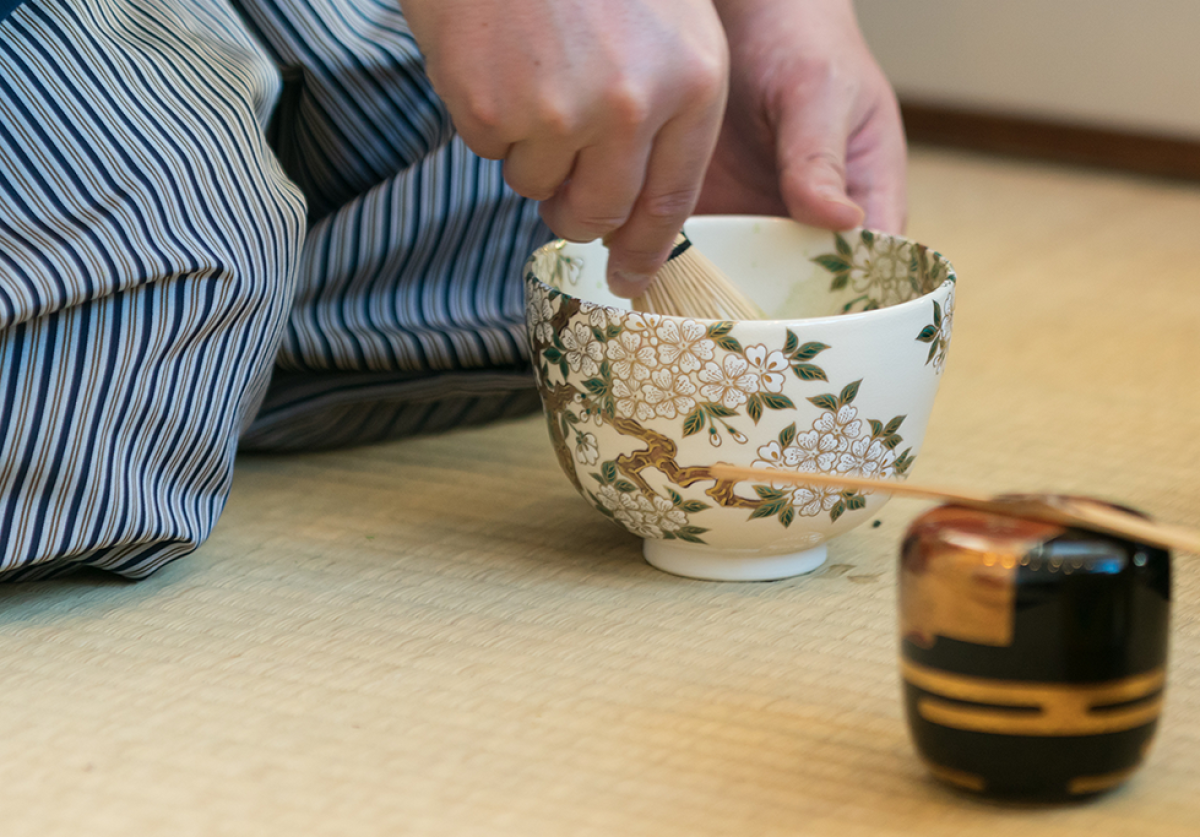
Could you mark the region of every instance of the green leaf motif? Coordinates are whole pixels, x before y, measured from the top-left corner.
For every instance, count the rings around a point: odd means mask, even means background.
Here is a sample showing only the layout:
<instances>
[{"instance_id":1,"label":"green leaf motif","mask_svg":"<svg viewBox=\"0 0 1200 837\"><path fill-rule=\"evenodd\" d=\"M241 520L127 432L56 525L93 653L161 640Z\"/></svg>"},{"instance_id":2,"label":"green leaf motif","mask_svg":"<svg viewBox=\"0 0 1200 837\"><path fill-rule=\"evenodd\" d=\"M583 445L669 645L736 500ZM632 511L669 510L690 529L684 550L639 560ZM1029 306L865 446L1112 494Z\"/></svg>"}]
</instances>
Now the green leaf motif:
<instances>
[{"instance_id":1,"label":"green leaf motif","mask_svg":"<svg viewBox=\"0 0 1200 837\"><path fill-rule=\"evenodd\" d=\"M781 500L768 502L758 506L751 512L750 519L757 519L776 516L783 511L787 504Z\"/></svg>"},{"instance_id":2,"label":"green leaf motif","mask_svg":"<svg viewBox=\"0 0 1200 837\"><path fill-rule=\"evenodd\" d=\"M682 505L684 501L681 495L673 489L668 488L668 493L675 507Z\"/></svg>"},{"instance_id":3,"label":"green leaf motif","mask_svg":"<svg viewBox=\"0 0 1200 837\"><path fill-rule=\"evenodd\" d=\"M774 488L769 486L756 484L752 487L762 500L767 501L773 501L781 499L786 496L786 491Z\"/></svg>"},{"instance_id":4,"label":"green leaf motif","mask_svg":"<svg viewBox=\"0 0 1200 837\"><path fill-rule=\"evenodd\" d=\"M782 394L766 393L760 393L759 396L767 408L775 410L786 409L794 409L796 404L788 397Z\"/></svg>"},{"instance_id":5,"label":"green leaf motif","mask_svg":"<svg viewBox=\"0 0 1200 837\"><path fill-rule=\"evenodd\" d=\"M939 342L935 342L931 344L929 352L925 363L927 364L933 360L937 353L939 346Z\"/></svg>"},{"instance_id":6,"label":"green leaf motif","mask_svg":"<svg viewBox=\"0 0 1200 837\"><path fill-rule=\"evenodd\" d=\"M824 394L808 398L810 402L824 410L836 412L841 405L836 397L832 394Z\"/></svg>"},{"instance_id":7,"label":"green leaf motif","mask_svg":"<svg viewBox=\"0 0 1200 837\"><path fill-rule=\"evenodd\" d=\"M607 394L608 390L608 385L607 381L601 378L593 378L584 382L584 387L595 396L603 396Z\"/></svg>"},{"instance_id":8,"label":"green leaf motif","mask_svg":"<svg viewBox=\"0 0 1200 837\"><path fill-rule=\"evenodd\" d=\"M791 367L798 378L803 381L828 381L827 375L822 368L816 365L807 363L797 363Z\"/></svg>"},{"instance_id":9,"label":"green leaf motif","mask_svg":"<svg viewBox=\"0 0 1200 837\"><path fill-rule=\"evenodd\" d=\"M940 329L942 318L942 311L938 302L934 299L933 303L934 309L934 325Z\"/></svg>"},{"instance_id":10,"label":"green leaf motif","mask_svg":"<svg viewBox=\"0 0 1200 837\"><path fill-rule=\"evenodd\" d=\"M763 402L761 393L754 393L749 397L746 408L748 414L752 419L756 425L761 418L763 410Z\"/></svg>"},{"instance_id":11,"label":"green leaf motif","mask_svg":"<svg viewBox=\"0 0 1200 837\"><path fill-rule=\"evenodd\" d=\"M834 274L848 274L852 268L852 264L844 257L832 254L825 254L813 258L812 261Z\"/></svg>"},{"instance_id":12,"label":"green leaf motif","mask_svg":"<svg viewBox=\"0 0 1200 837\"><path fill-rule=\"evenodd\" d=\"M881 439L882 444L890 450L895 449L903 440L901 436L894 434Z\"/></svg>"},{"instance_id":13,"label":"green leaf motif","mask_svg":"<svg viewBox=\"0 0 1200 837\"><path fill-rule=\"evenodd\" d=\"M797 336L789 329L786 332L786 337L783 349L784 354L789 356L799 348L799 341Z\"/></svg>"},{"instance_id":14,"label":"green leaf motif","mask_svg":"<svg viewBox=\"0 0 1200 837\"><path fill-rule=\"evenodd\" d=\"M602 464L601 473L603 477L602 484L608 485L614 483L619 478L619 472L615 461L610 460Z\"/></svg>"},{"instance_id":15,"label":"green leaf motif","mask_svg":"<svg viewBox=\"0 0 1200 837\"><path fill-rule=\"evenodd\" d=\"M839 400L839 406L845 404L849 404L853 402L857 395L863 379L858 380L849 384L841 392Z\"/></svg>"},{"instance_id":16,"label":"green leaf motif","mask_svg":"<svg viewBox=\"0 0 1200 837\"><path fill-rule=\"evenodd\" d=\"M727 407L722 404L715 402L705 402L699 407L711 416L721 418L733 417L737 415L736 410Z\"/></svg>"},{"instance_id":17,"label":"green leaf motif","mask_svg":"<svg viewBox=\"0 0 1200 837\"><path fill-rule=\"evenodd\" d=\"M884 430L884 426L882 422L874 419L868 419L872 430L872 436L877 437L883 434Z\"/></svg>"},{"instance_id":18,"label":"green leaf motif","mask_svg":"<svg viewBox=\"0 0 1200 837\"><path fill-rule=\"evenodd\" d=\"M780 430L779 440L782 447L789 447L795 439L796 435L796 427L795 422Z\"/></svg>"},{"instance_id":19,"label":"green leaf motif","mask_svg":"<svg viewBox=\"0 0 1200 837\"><path fill-rule=\"evenodd\" d=\"M831 283L830 290L833 291L838 291L843 289L848 285L849 279L849 275L848 271L843 273L837 273Z\"/></svg>"},{"instance_id":20,"label":"green leaf motif","mask_svg":"<svg viewBox=\"0 0 1200 837\"><path fill-rule=\"evenodd\" d=\"M866 499L864 496L856 494L851 494L846 496L847 506L847 510L860 510L866 506Z\"/></svg>"},{"instance_id":21,"label":"green leaf motif","mask_svg":"<svg viewBox=\"0 0 1200 837\"><path fill-rule=\"evenodd\" d=\"M704 428L705 422L705 414L702 407L698 407L685 418L683 425L683 436L688 436L693 435L699 432Z\"/></svg>"},{"instance_id":22,"label":"green leaf motif","mask_svg":"<svg viewBox=\"0 0 1200 837\"><path fill-rule=\"evenodd\" d=\"M868 230L863 230L861 233L861 239L867 247L873 249L874 245L875 237L874 233Z\"/></svg>"},{"instance_id":23,"label":"green leaf motif","mask_svg":"<svg viewBox=\"0 0 1200 837\"><path fill-rule=\"evenodd\" d=\"M629 493L637 490L635 485L625 480L619 480L614 483L614 488L623 493Z\"/></svg>"},{"instance_id":24,"label":"green leaf motif","mask_svg":"<svg viewBox=\"0 0 1200 837\"><path fill-rule=\"evenodd\" d=\"M831 521L836 521L846 510L846 503L840 499L830 510L830 517Z\"/></svg>"},{"instance_id":25,"label":"green leaf motif","mask_svg":"<svg viewBox=\"0 0 1200 837\"><path fill-rule=\"evenodd\" d=\"M800 361L806 361L811 360L823 351L831 347L826 344L815 341L811 341L806 343L793 353L789 353L788 349L785 346L784 353L789 354L793 360ZM789 330L789 337L794 337Z\"/></svg>"},{"instance_id":26,"label":"green leaf motif","mask_svg":"<svg viewBox=\"0 0 1200 837\"><path fill-rule=\"evenodd\" d=\"M710 324L707 330L707 337L714 339L727 335L733 329L733 323L725 321Z\"/></svg>"},{"instance_id":27,"label":"green leaf motif","mask_svg":"<svg viewBox=\"0 0 1200 837\"><path fill-rule=\"evenodd\" d=\"M728 336L718 338L715 342L717 345L729 352L738 353L742 353L742 347L739 341L735 338Z\"/></svg>"},{"instance_id":28,"label":"green leaf motif","mask_svg":"<svg viewBox=\"0 0 1200 837\"><path fill-rule=\"evenodd\" d=\"M789 527L794 520L795 516L795 510L792 505L788 505L780 514L780 521L785 528Z\"/></svg>"},{"instance_id":29,"label":"green leaf motif","mask_svg":"<svg viewBox=\"0 0 1200 837\"><path fill-rule=\"evenodd\" d=\"M893 418L884 428L883 432L887 434L894 434L898 431L906 417L906 415L900 415Z\"/></svg>"},{"instance_id":30,"label":"green leaf motif","mask_svg":"<svg viewBox=\"0 0 1200 837\"><path fill-rule=\"evenodd\" d=\"M840 234L835 234L835 240L837 252L848 260L852 258L853 249L846 239Z\"/></svg>"},{"instance_id":31,"label":"green leaf motif","mask_svg":"<svg viewBox=\"0 0 1200 837\"><path fill-rule=\"evenodd\" d=\"M709 505L699 501L693 500L688 500L679 505L679 508L683 511L690 514L702 511L710 507Z\"/></svg>"},{"instance_id":32,"label":"green leaf motif","mask_svg":"<svg viewBox=\"0 0 1200 837\"><path fill-rule=\"evenodd\" d=\"M557 364L561 362L564 356L560 350L551 346L543 351L543 356L548 363Z\"/></svg>"},{"instance_id":33,"label":"green leaf motif","mask_svg":"<svg viewBox=\"0 0 1200 837\"><path fill-rule=\"evenodd\" d=\"M916 338L917 341L927 343L931 342L937 339L940 329L933 325L926 325Z\"/></svg>"}]
</instances>

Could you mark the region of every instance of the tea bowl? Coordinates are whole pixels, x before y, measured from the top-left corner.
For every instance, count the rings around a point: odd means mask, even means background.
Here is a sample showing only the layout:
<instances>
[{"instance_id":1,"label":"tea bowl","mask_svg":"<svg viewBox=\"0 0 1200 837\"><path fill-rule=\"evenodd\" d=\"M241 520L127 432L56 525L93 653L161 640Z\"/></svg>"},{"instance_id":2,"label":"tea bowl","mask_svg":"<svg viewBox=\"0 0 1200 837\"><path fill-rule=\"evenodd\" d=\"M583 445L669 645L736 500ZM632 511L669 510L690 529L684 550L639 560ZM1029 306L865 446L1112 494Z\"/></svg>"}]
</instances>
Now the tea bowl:
<instances>
[{"instance_id":1,"label":"tea bowl","mask_svg":"<svg viewBox=\"0 0 1200 837\"><path fill-rule=\"evenodd\" d=\"M641 313L608 290L605 278L606 252L601 243L552 242L536 251L527 264L525 283L529 348L553 447L564 474L595 510L644 540L643 555L653 567L684 577L731 581L774 580L811 572L826 560L826 542L869 520L888 499L883 493L826 487L717 480L707 470L716 463L904 479L919 453L944 365L953 323L955 272L945 257L911 240L862 229L837 233L805 227L787 219L752 216L698 216L684 228L695 245L767 313L769 320L720 321Z\"/></svg>"}]
</instances>

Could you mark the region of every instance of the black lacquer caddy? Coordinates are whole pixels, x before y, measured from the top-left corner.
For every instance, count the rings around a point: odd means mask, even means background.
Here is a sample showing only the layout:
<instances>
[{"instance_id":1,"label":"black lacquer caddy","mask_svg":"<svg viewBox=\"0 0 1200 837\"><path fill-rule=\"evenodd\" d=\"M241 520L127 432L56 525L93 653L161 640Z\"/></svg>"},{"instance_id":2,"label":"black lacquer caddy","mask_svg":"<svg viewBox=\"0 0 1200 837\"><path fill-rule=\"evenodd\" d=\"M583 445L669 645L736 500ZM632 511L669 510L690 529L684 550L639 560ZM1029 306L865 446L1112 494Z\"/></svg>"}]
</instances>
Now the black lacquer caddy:
<instances>
[{"instance_id":1,"label":"black lacquer caddy","mask_svg":"<svg viewBox=\"0 0 1200 837\"><path fill-rule=\"evenodd\" d=\"M1118 786L1136 770L1151 744L1162 708L1168 645L1170 597L1170 554L1164 549L1085 530L948 505L930 510L911 524L902 547L900 578L901 664L908 721L916 748L935 776L960 788L996 797L1049 801L1086 797Z\"/></svg>"}]
</instances>

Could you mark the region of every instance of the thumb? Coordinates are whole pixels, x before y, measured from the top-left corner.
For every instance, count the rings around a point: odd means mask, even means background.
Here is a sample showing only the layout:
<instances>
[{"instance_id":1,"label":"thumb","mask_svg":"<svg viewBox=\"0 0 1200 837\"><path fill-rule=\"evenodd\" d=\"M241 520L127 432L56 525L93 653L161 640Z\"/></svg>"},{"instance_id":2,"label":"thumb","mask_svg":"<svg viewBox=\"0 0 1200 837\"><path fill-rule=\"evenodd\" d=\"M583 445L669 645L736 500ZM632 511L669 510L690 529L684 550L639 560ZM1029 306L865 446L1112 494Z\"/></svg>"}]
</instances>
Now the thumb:
<instances>
[{"instance_id":1,"label":"thumb","mask_svg":"<svg viewBox=\"0 0 1200 837\"><path fill-rule=\"evenodd\" d=\"M857 227L863 223L865 212L848 195L846 173L846 157L849 138L850 115L846 106L839 103L836 96L820 95L802 108L793 107L781 117L777 137L777 163L780 174L780 190L790 215L799 222L828 229L843 230Z\"/></svg>"}]
</instances>

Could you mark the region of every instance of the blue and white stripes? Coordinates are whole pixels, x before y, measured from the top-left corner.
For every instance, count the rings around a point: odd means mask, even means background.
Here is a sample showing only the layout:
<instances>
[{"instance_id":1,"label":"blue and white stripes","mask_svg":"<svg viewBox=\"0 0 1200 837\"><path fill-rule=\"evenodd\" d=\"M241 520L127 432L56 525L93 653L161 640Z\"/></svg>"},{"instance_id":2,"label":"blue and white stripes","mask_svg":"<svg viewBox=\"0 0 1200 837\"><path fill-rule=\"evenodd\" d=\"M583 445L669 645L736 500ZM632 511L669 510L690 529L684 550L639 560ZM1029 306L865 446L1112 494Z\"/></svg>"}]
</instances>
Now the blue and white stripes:
<instances>
[{"instance_id":1,"label":"blue and white stripes","mask_svg":"<svg viewBox=\"0 0 1200 837\"><path fill-rule=\"evenodd\" d=\"M505 190L497 164L478 159L462 146L421 70L421 59L394 4L367 0L280 0L232 4L219 0L28 0L0 26L0 579L38 577L88 564L136 577L192 550L209 534L227 496L239 433L254 447L279 449L373 440L520 412L536 405L522 364L520 269L526 255L548 236L531 204ZM279 111L280 70L290 83ZM268 390L274 363L283 370Z\"/></svg>"}]
</instances>

